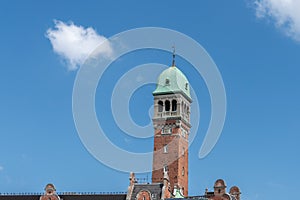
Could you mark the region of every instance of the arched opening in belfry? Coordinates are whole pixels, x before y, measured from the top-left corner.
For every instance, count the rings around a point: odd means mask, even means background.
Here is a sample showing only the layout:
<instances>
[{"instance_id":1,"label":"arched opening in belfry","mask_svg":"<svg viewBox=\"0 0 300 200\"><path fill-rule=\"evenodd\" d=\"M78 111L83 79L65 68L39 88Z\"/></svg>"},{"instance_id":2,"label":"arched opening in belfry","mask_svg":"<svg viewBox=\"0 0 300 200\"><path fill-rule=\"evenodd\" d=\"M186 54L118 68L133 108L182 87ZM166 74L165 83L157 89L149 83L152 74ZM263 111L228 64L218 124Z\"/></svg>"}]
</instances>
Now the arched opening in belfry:
<instances>
[{"instance_id":1,"label":"arched opening in belfry","mask_svg":"<svg viewBox=\"0 0 300 200\"><path fill-rule=\"evenodd\" d=\"M163 110L163 102L162 101L158 101L158 112L162 112Z\"/></svg>"},{"instance_id":2,"label":"arched opening in belfry","mask_svg":"<svg viewBox=\"0 0 300 200\"><path fill-rule=\"evenodd\" d=\"M176 100L172 100L172 111L177 111L177 101Z\"/></svg>"},{"instance_id":3,"label":"arched opening in belfry","mask_svg":"<svg viewBox=\"0 0 300 200\"><path fill-rule=\"evenodd\" d=\"M171 101L167 100L165 102L165 111L170 111L170 102Z\"/></svg>"}]
</instances>

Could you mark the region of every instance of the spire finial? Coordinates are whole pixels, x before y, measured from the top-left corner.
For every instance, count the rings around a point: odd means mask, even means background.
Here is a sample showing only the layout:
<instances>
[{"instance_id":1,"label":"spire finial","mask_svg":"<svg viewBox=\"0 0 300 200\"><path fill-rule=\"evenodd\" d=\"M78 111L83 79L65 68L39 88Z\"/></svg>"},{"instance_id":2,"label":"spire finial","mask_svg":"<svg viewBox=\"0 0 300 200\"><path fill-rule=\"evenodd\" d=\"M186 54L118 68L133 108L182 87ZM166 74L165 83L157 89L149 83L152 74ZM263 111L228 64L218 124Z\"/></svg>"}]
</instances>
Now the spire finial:
<instances>
[{"instance_id":1,"label":"spire finial","mask_svg":"<svg viewBox=\"0 0 300 200\"><path fill-rule=\"evenodd\" d=\"M175 45L172 46L173 50L173 54L172 57L173 55L172 66L175 67Z\"/></svg>"}]
</instances>

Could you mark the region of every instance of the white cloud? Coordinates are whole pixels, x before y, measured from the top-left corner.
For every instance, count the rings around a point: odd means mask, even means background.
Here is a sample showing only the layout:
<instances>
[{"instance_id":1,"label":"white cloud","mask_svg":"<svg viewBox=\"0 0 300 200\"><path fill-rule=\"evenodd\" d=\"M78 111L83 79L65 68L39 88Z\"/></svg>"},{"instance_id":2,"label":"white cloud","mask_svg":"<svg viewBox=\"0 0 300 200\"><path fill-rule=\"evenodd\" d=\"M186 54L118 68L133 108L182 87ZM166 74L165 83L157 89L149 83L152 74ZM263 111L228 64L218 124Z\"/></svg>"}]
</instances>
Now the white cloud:
<instances>
[{"instance_id":1,"label":"white cloud","mask_svg":"<svg viewBox=\"0 0 300 200\"><path fill-rule=\"evenodd\" d=\"M4 167L0 165L0 172L4 170Z\"/></svg>"},{"instance_id":2,"label":"white cloud","mask_svg":"<svg viewBox=\"0 0 300 200\"><path fill-rule=\"evenodd\" d=\"M255 0L256 14L257 18L268 18L275 22L276 27L284 31L285 34L295 40L300 42L300 1L298 0Z\"/></svg>"},{"instance_id":3,"label":"white cloud","mask_svg":"<svg viewBox=\"0 0 300 200\"><path fill-rule=\"evenodd\" d=\"M72 22L68 23L65 23L61 21L55 20L55 27L47 30L46 36L50 41L52 45L54 51L64 59L67 63L69 70L76 70L79 66L83 64L85 60L95 49L98 45L104 42L107 38L98 34L94 29L90 27L86 28L76 25ZM108 42L103 51L97 53L106 58L109 58L113 52L111 47Z\"/></svg>"}]
</instances>

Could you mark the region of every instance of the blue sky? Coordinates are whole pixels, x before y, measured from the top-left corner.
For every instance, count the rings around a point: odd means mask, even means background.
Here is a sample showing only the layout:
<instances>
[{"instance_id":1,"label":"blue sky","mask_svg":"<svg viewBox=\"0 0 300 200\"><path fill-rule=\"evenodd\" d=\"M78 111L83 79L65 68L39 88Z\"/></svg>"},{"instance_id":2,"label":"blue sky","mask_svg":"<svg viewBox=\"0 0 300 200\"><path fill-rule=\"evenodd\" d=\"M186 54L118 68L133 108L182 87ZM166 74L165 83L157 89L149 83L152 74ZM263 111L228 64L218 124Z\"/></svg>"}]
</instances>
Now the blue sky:
<instances>
[{"instance_id":1,"label":"blue sky","mask_svg":"<svg viewBox=\"0 0 300 200\"><path fill-rule=\"evenodd\" d=\"M203 194L206 187L212 189L214 181L219 178L224 178L228 186L237 185L242 189L243 199L259 199L290 198L295 195L291 191L297 191L299 175L299 154L300 86L300 16L297 11L300 2L279 0L243 1L213 1L191 1L184 3L177 1L122 1L118 2L104 1L87 1L83 3L70 1L53 1L49 3L34 1L19 2L15 1L1 1L0 6L0 20L2 27L0 41L1 64L0 83L1 97L0 114L0 192L41 192L45 184L51 182L55 184L58 191L127 191L129 173L114 170L104 165L89 154L80 140L74 124L72 110L72 97L73 85L79 68L91 46L83 46L79 51L72 51L74 47L64 39L55 48L47 36L47 31L56 30L55 26L61 25L71 31L88 31L86 40L98 42L128 29L151 26L169 28L183 33L194 39L205 48L217 65L222 76L226 90L227 100L227 113L225 125L221 137L212 152L202 160L197 157L210 119L210 105L209 94L202 78L195 74L190 64L181 57L176 60L178 66L187 76L196 92L200 102L201 114L200 127L194 142L189 149L189 191L191 195ZM155 50L141 50L124 55L107 70L97 88L96 103L97 115L112 142L124 149L136 152L150 152L153 144L151 139L135 139L123 134L113 120L111 112L108 108L113 87L121 76L136 65L154 62L171 65L171 53ZM150 122L148 112L153 100L151 93L155 86L150 84L137 90L132 97L129 108L133 119L141 126ZM137 174L142 178L150 177L150 174ZM107 55L114 50L107 47Z\"/></svg>"}]
</instances>

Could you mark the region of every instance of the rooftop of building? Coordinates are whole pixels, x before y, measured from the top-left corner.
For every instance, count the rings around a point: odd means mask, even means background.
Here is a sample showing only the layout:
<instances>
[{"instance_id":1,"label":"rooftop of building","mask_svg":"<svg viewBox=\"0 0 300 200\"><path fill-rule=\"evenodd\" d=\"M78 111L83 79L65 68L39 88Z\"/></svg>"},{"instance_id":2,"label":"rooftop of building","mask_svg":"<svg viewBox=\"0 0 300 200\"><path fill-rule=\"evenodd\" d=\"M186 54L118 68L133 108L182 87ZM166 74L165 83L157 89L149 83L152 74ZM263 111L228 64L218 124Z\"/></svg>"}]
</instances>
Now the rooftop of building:
<instances>
[{"instance_id":1,"label":"rooftop of building","mask_svg":"<svg viewBox=\"0 0 300 200\"><path fill-rule=\"evenodd\" d=\"M153 95L158 95L176 93L180 93L187 97L190 101L192 99L190 93L190 87L189 82L185 75L174 65L173 65L162 72L159 76L157 82L157 86L154 92L153 91Z\"/></svg>"}]
</instances>

